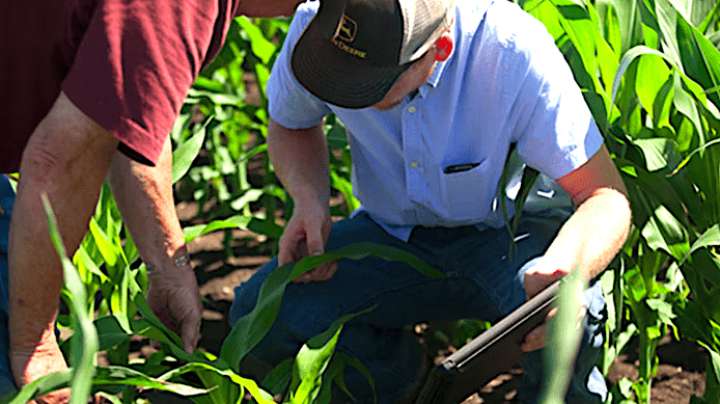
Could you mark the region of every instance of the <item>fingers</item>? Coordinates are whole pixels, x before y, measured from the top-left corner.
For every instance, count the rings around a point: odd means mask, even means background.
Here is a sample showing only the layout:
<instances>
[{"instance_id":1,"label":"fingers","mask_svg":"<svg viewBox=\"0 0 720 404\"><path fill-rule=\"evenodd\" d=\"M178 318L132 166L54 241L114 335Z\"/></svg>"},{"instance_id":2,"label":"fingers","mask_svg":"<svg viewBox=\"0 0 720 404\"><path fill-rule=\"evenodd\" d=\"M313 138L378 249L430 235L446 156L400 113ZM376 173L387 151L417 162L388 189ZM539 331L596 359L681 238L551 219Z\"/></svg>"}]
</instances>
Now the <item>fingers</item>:
<instances>
[{"instance_id":1,"label":"fingers","mask_svg":"<svg viewBox=\"0 0 720 404\"><path fill-rule=\"evenodd\" d=\"M529 332L525 337L521 345L521 350L524 352L531 352L543 348L545 345L546 336L549 322L558 314L558 308L556 307L550 310L546 316L545 323ZM578 308L576 328L580 328L587 309L583 305Z\"/></svg>"},{"instance_id":2,"label":"fingers","mask_svg":"<svg viewBox=\"0 0 720 404\"><path fill-rule=\"evenodd\" d=\"M184 350L189 353L192 353L196 348L200 338L200 334L201 316L192 315L183 321L181 327L181 336Z\"/></svg>"},{"instance_id":3,"label":"fingers","mask_svg":"<svg viewBox=\"0 0 720 404\"><path fill-rule=\"evenodd\" d=\"M318 225L308 226L305 230L305 238L307 247L307 251L308 255L312 256L323 255L325 248L325 239L323 235L322 227L319 223Z\"/></svg>"},{"instance_id":4,"label":"fingers","mask_svg":"<svg viewBox=\"0 0 720 404\"><path fill-rule=\"evenodd\" d=\"M295 261L297 256L296 252L298 240L293 237L289 235L284 234L281 238L279 242L278 263L279 267Z\"/></svg>"},{"instance_id":5,"label":"fingers","mask_svg":"<svg viewBox=\"0 0 720 404\"><path fill-rule=\"evenodd\" d=\"M322 255L325 251L325 244L331 228L331 223L329 219L321 221L315 220L306 220L293 218L287 227L279 244L280 250L278 254L278 263L280 266L297 261L307 256L315 256ZM338 266L334 263L325 263L293 280L294 283L305 283L329 280L333 276Z\"/></svg>"},{"instance_id":6,"label":"fingers","mask_svg":"<svg viewBox=\"0 0 720 404\"><path fill-rule=\"evenodd\" d=\"M304 283L326 281L332 278L337 270L337 263L331 262L332 263L325 264L300 276L295 282Z\"/></svg>"},{"instance_id":7,"label":"fingers","mask_svg":"<svg viewBox=\"0 0 720 404\"><path fill-rule=\"evenodd\" d=\"M546 323L536 328L526 335L521 345L521 350L524 352L529 352L534 351L540 349L544 346L545 340L545 336L547 327Z\"/></svg>"}]
</instances>

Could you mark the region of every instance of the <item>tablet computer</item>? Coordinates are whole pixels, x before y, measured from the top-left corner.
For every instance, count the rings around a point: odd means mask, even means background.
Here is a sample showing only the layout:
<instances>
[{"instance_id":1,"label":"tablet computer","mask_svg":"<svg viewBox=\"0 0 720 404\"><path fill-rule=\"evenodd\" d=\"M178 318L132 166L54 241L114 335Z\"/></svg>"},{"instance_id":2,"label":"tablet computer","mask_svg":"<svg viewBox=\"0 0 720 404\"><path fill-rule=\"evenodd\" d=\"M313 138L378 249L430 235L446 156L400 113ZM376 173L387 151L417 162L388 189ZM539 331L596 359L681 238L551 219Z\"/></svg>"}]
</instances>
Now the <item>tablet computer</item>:
<instances>
[{"instance_id":1,"label":"tablet computer","mask_svg":"<svg viewBox=\"0 0 720 404\"><path fill-rule=\"evenodd\" d=\"M558 295L560 280L553 284L526 302L500 321L444 360L441 364L432 369L416 400L416 404L454 404L459 403L482 388L486 384L498 375L511 369L520 362L522 354L520 346L526 335L533 329L543 323Z\"/></svg>"}]
</instances>

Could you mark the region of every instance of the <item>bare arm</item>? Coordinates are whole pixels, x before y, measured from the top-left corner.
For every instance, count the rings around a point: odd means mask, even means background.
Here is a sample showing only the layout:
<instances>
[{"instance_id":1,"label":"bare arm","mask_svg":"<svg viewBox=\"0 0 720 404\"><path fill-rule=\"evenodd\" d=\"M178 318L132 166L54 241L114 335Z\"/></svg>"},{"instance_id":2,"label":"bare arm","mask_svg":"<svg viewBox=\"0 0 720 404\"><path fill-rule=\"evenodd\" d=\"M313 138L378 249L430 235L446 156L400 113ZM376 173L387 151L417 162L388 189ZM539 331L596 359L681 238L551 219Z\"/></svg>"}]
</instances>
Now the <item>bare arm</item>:
<instances>
[{"instance_id":1,"label":"bare arm","mask_svg":"<svg viewBox=\"0 0 720 404\"><path fill-rule=\"evenodd\" d=\"M86 232L88 223L96 205L100 188L118 142L106 131L95 123L72 104L62 93L50 111L33 133L25 150L21 164L21 178L11 225L9 253L10 283L10 317L9 321L11 362L16 382L22 385L51 371L62 369L65 365L54 336L54 322L58 308L59 296L63 278L58 258L50 244L45 216L40 197L43 193L47 194L57 216L61 233L68 251L75 251ZM38 286L43 292L37 294Z\"/></svg>"},{"instance_id":2,"label":"bare arm","mask_svg":"<svg viewBox=\"0 0 720 404\"><path fill-rule=\"evenodd\" d=\"M327 146L325 137L320 125L308 129L296 130L288 129L271 120L268 133L268 144L271 161L280 180L295 202L293 215L286 228L280 241L280 249L278 258L280 265L295 261L307 255L315 255L323 253L326 240L329 234L331 222L329 216L329 183ZM335 264L321 267L299 279L304 282L330 279L335 270Z\"/></svg>"},{"instance_id":3,"label":"bare arm","mask_svg":"<svg viewBox=\"0 0 720 404\"><path fill-rule=\"evenodd\" d=\"M241 0L237 10L236 15L245 15L251 17L266 17L287 16L292 15L297 5L303 1L301 0L275 0L271 1L263 0Z\"/></svg>"},{"instance_id":4,"label":"bare arm","mask_svg":"<svg viewBox=\"0 0 720 404\"><path fill-rule=\"evenodd\" d=\"M328 159L326 139L320 125L308 129L296 130L287 129L276 122L271 120L268 132L268 144L271 161L281 182L297 204L316 203L326 206L329 200Z\"/></svg>"},{"instance_id":5,"label":"bare arm","mask_svg":"<svg viewBox=\"0 0 720 404\"><path fill-rule=\"evenodd\" d=\"M570 270L578 268L588 280L597 276L604 270L623 245L628 235L631 221L631 211L626 188L605 147L604 147L583 166L557 181L570 196L578 209L564 225L546 253L551 259L566 263L564 267Z\"/></svg>"},{"instance_id":6,"label":"bare arm","mask_svg":"<svg viewBox=\"0 0 720 404\"><path fill-rule=\"evenodd\" d=\"M182 336L185 350L190 351L197 345L202 311L196 279L189 261L184 241L184 236L175 211L172 189L172 157L169 138L165 144L159 160L155 167L138 163L116 151L110 169L110 181L114 196L144 262L151 268L148 301L153 310L165 324Z\"/></svg>"},{"instance_id":7,"label":"bare arm","mask_svg":"<svg viewBox=\"0 0 720 404\"><path fill-rule=\"evenodd\" d=\"M525 288L528 296L533 296L556 280L577 269L587 282L601 273L621 248L628 235L631 222L631 211L625 187L605 147L604 147L584 165L557 181L569 194L578 208L562 227L560 231L546 252L541 264L529 269L525 276ZM545 326L541 326L528 333L522 346L523 351L531 351L541 348L544 344Z\"/></svg>"},{"instance_id":8,"label":"bare arm","mask_svg":"<svg viewBox=\"0 0 720 404\"><path fill-rule=\"evenodd\" d=\"M570 195L577 208L571 217L564 224L545 254L546 261L553 266L551 273L541 271L530 273L535 276L529 280L526 276L526 289L531 297L558 278L575 269L580 270L586 282L595 277L603 271L620 249L628 236L631 219L631 212L626 189L605 147L604 147L584 165L558 180L558 184Z\"/></svg>"}]
</instances>

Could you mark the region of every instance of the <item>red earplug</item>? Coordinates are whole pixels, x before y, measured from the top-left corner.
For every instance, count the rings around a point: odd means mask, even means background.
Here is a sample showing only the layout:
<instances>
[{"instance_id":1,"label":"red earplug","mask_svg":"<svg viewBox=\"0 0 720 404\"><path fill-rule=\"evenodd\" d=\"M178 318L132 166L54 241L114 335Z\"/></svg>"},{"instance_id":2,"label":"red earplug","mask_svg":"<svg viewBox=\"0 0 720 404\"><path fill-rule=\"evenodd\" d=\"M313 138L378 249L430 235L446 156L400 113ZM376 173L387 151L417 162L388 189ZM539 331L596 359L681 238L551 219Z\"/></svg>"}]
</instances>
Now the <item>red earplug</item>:
<instances>
[{"instance_id":1,"label":"red earplug","mask_svg":"<svg viewBox=\"0 0 720 404\"><path fill-rule=\"evenodd\" d=\"M453 49L453 43L451 39L446 36L442 36L436 41L435 45L436 49L435 60L439 62L443 62L448 59Z\"/></svg>"}]
</instances>

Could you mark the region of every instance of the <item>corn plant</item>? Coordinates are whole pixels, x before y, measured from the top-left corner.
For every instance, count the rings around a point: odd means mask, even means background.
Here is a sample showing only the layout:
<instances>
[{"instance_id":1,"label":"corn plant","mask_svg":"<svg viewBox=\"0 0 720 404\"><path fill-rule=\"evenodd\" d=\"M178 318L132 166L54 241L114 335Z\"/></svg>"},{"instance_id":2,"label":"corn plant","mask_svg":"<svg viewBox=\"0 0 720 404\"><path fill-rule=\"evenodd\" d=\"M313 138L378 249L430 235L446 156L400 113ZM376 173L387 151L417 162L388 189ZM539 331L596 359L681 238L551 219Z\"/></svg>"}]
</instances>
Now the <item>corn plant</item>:
<instances>
[{"instance_id":1,"label":"corn plant","mask_svg":"<svg viewBox=\"0 0 720 404\"><path fill-rule=\"evenodd\" d=\"M718 162L713 146L718 135L718 85L720 81L720 54L712 41L717 40L718 4L710 1L630 0L581 1L561 0L527 0L519 3L544 23L566 57L629 189L634 215L635 230L621 256L620 271L614 273L613 283L624 288L614 290L613 302L623 302L629 307L640 341L640 380L634 385L635 397L642 402L649 402L651 382L657 363L655 348L661 336L677 323L683 336L695 339L712 350L711 360L717 357L717 345L712 344L716 322L711 315L709 297L720 269L714 265L714 247L718 242L712 228L718 221ZM708 368L708 386L717 385L716 363ZM718 400L708 391L705 400Z\"/></svg>"}]
</instances>

